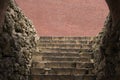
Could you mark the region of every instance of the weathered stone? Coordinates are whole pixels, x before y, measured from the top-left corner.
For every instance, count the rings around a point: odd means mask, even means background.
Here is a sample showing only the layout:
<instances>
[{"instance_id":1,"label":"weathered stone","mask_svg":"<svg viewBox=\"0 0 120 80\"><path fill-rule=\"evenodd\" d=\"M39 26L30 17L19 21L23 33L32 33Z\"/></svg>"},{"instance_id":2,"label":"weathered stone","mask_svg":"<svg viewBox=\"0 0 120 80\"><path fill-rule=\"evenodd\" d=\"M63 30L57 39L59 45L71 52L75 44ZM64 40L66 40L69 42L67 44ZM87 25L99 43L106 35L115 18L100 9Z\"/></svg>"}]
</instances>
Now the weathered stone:
<instances>
[{"instance_id":1,"label":"weathered stone","mask_svg":"<svg viewBox=\"0 0 120 80\"><path fill-rule=\"evenodd\" d=\"M120 63L118 62L120 61L119 54L120 56L119 49L120 49L119 44L120 43L119 38L120 34L119 29L119 22L118 25L114 26L112 24L112 19L110 15L107 18L106 22L105 23L105 27L101 36L101 37L98 38L99 43L95 45L99 48L97 49L96 47L95 50L95 59L96 63L95 61L96 65L95 63L96 68L95 69L97 77L97 80L118 80L120 79L119 75L120 75L119 67L118 69Z\"/></svg>"},{"instance_id":2,"label":"weathered stone","mask_svg":"<svg viewBox=\"0 0 120 80\"><path fill-rule=\"evenodd\" d=\"M39 49L41 49L41 53L40 51L34 54L33 53L32 60L31 77L32 80L66 80L95 80L95 75L93 73L94 63L93 56L92 47L91 47L94 42L91 40L93 40L92 37L40 37L38 45ZM75 52L74 49L77 49ZM76 76L78 77L73 77ZM43 77L44 76L46 77ZM52 77L49 77L50 76Z\"/></svg>"},{"instance_id":3,"label":"weathered stone","mask_svg":"<svg viewBox=\"0 0 120 80\"><path fill-rule=\"evenodd\" d=\"M37 39L38 39L33 25L31 23L24 15L20 9L19 9L14 0L10 0L9 5L6 12L5 17L4 23L1 30L2 30L0 36L0 68L0 80L28 80L28 76L31 64L31 53L32 55L35 51Z\"/></svg>"}]
</instances>

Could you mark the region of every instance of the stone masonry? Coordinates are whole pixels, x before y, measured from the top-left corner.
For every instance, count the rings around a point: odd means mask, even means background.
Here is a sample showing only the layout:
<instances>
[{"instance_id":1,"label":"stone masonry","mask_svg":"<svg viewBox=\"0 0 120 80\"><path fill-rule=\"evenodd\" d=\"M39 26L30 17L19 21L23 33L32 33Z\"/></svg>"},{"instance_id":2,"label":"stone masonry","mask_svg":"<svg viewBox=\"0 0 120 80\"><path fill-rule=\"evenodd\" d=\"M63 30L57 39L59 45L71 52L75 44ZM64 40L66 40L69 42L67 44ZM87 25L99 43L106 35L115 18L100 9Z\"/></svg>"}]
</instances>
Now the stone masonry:
<instances>
[{"instance_id":1,"label":"stone masonry","mask_svg":"<svg viewBox=\"0 0 120 80\"><path fill-rule=\"evenodd\" d=\"M26 18L20 9L19 9L14 0L9 0L9 5L5 14L5 19L3 24L0 28L0 76L0 80L119 80L120 71L119 66L120 68L120 59L119 50L120 44L119 35L119 23L117 26L114 30L111 28L112 20L111 22L111 17L109 16L106 21L105 27L101 33L96 37L46 37L42 37L38 38L38 37L34 28L34 27L31 22L27 17Z\"/></svg>"},{"instance_id":2,"label":"stone masonry","mask_svg":"<svg viewBox=\"0 0 120 80\"><path fill-rule=\"evenodd\" d=\"M93 42L91 37L40 37L38 45L39 45L39 47L40 51L32 55L32 62L31 73L30 80L95 80L96 77L95 76L93 71L94 67L94 59L92 47Z\"/></svg>"},{"instance_id":3,"label":"stone masonry","mask_svg":"<svg viewBox=\"0 0 120 80\"><path fill-rule=\"evenodd\" d=\"M103 32L105 33L102 34L102 38L99 40L101 40L100 44L97 45L99 45L99 49L100 53L98 54L101 56L97 57L100 60L97 62L98 64L96 67L98 68L97 73L97 80L120 80L120 62L119 64L120 60L120 42L119 35L120 37L119 21L118 23L114 28L112 25L113 23L111 22L113 22L111 17L110 14L107 18L105 25L105 28Z\"/></svg>"},{"instance_id":4,"label":"stone masonry","mask_svg":"<svg viewBox=\"0 0 120 80\"><path fill-rule=\"evenodd\" d=\"M35 51L37 38L36 36L37 36L34 28L32 24L31 25L31 21L26 18L20 9L19 9L14 0L10 0L9 5L9 6L5 15L5 19L2 27L0 33L0 80L28 80L29 69L31 65L31 54Z\"/></svg>"}]
</instances>

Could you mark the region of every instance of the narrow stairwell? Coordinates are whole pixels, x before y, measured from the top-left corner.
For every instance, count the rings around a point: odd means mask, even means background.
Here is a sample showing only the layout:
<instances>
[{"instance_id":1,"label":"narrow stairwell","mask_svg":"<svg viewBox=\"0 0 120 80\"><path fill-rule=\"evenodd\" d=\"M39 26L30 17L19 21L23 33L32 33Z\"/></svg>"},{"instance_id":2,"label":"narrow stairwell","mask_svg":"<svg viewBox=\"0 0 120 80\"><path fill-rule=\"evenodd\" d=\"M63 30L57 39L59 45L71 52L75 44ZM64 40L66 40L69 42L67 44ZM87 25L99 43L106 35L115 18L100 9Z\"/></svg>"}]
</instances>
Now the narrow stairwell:
<instances>
[{"instance_id":1,"label":"narrow stairwell","mask_svg":"<svg viewBox=\"0 0 120 80\"><path fill-rule=\"evenodd\" d=\"M32 59L31 77L31 80L95 80L95 76L93 72L94 65L93 54L91 47L92 46L91 39L93 38L89 37L40 37L39 44L40 52L33 54Z\"/></svg>"}]
</instances>

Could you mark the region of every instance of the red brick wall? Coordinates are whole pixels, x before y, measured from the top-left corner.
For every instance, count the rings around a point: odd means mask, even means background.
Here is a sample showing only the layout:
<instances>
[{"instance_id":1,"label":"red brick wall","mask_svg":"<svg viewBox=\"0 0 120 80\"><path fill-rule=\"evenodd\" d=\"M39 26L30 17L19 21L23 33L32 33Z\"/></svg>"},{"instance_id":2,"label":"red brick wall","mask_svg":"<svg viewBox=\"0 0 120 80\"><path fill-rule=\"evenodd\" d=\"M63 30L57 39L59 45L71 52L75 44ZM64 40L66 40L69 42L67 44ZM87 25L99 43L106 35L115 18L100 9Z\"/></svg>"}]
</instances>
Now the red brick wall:
<instances>
[{"instance_id":1,"label":"red brick wall","mask_svg":"<svg viewBox=\"0 0 120 80\"><path fill-rule=\"evenodd\" d=\"M92 36L97 35L99 31L100 31L103 26L106 15L107 17L108 11L107 7L106 5L104 1L105 0L16 0L18 4L22 9L25 13L33 22L39 35L42 36Z\"/></svg>"}]
</instances>

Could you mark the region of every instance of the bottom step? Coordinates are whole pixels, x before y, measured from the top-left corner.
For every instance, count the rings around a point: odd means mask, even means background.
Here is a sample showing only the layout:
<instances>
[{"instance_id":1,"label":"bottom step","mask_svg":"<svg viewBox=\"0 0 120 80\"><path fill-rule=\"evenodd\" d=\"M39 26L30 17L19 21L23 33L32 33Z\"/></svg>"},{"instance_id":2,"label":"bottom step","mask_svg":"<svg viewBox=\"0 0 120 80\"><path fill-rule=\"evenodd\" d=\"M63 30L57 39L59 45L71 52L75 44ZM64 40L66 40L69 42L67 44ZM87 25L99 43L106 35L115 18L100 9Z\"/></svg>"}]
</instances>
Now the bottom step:
<instances>
[{"instance_id":1,"label":"bottom step","mask_svg":"<svg viewBox=\"0 0 120 80\"><path fill-rule=\"evenodd\" d=\"M39 75L37 74L43 74L56 75L65 75L63 74L68 75L80 75L81 73L81 75L85 74L89 75L87 74L92 74L93 73L92 70L94 69L90 68L33 68L32 67L31 72L33 75L35 74Z\"/></svg>"},{"instance_id":2,"label":"bottom step","mask_svg":"<svg viewBox=\"0 0 120 80\"><path fill-rule=\"evenodd\" d=\"M96 77L93 75L31 75L31 80L96 80Z\"/></svg>"}]
</instances>

